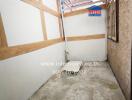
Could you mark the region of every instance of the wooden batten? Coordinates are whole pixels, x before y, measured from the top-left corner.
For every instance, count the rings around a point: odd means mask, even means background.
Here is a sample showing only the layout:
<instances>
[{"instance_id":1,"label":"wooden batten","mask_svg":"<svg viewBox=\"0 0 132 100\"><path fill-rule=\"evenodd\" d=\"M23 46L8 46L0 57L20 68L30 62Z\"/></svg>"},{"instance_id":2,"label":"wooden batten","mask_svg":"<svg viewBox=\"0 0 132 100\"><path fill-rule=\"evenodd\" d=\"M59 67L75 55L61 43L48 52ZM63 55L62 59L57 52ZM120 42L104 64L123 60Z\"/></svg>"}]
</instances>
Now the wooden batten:
<instances>
[{"instance_id":1,"label":"wooden batten","mask_svg":"<svg viewBox=\"0 0 132 100\"><path fill-rule=\"evenodd\" d=\"M61 14L58 12L50 8L45 5L40 3L39 1L31 0L20 0L35 7L44 11L53 15L57 17L61 17Z\"/></svg>"},{"instance_id":2,"label":"wooden batten","mask_svg":"<svg viewBox=\"0 0 132 100\"><path fill-rule=\"evenodd\" d=\"M45 19L44 11L40 9L40 14L41 20L42 28L44 39L45 40L47 40L47 32ZM40 3L43 4L42 0L40 0Z\"/></svg>"},{"instance_id":3,"label":"wooden batten","mask_svg":"<svg viewBox=\"0 0 132 100\"><path fill-rule=\"evenodd\" d=\"M45 20L45 16L43 11L41 10L40 9L40 14L41 20L42 28L44 39L45 40L47 40L47 33Z\"/></svg>"},{"instance_id":4,"label":"wooden batten","mask_svg":"<svg viewBox=\"0 0 132 100\"><path fill-rule=\"evenodd\" d=\"M105 38L105 34L100 34L96 35L93 35L81 36L68 37L66 37L67 41L73 41L86 40L96 39L100 39Z\"/></svg>"},{"instance_id":5,"label":"wooden batten","mask_svg":"<svg viewBox=\"0 0 132 100\"><path fill-rule=\"evenodd\" d=\"M43 48L59 43L64 41L64 39L62 38L57 38L59 39L55 39L43 41L35 43L21 45L9 47L6 47L0 48L0 60L2 60L13 57L27 53ZM81 36L70 37L66 37L67 39L67 41L74 41L87 40L96 39L100 39L105 38L105 34L98 34L100 35L95 35Z\"/></svg>"},{"instance_id":6,"label":"wooden batten","mask_svg":"<svg viewBox=\"0 0 132 100\"><path fill-rule=\"evenodd\" d=\"M43 48L56 44L64 41L65 40L58 38L60 39L55 39L44 41L39 42L35 43L21 45L9 47L5 47L0 49L0 60L3 60L8 58L13 57L24 54L30 52Z\"/></svg>"},{"instance_id":7,"label":"wooden batten","mask_svg":"<svg viewBox=\"0 0 132 100\"><path fill-rule=\"evenodd\" d=\"M59 26L60 38L64 37L62 35L62 28L61 17L58 17L58 20L59 24L58 22ZM59 0L56 0L57 6L57 10L60 14L60 5Z\"/></svg>"},{"instance_id":8,"label":"wooden batten","mask_svg":"<svg viewBox=\"0 0 132 100\"><path fill-rule=\"evenodd\" d=\"M1 15L0 14L0 48L5 47L7 47L8 46L5 32L2 19Z\"/></svg>"}]
</instances>

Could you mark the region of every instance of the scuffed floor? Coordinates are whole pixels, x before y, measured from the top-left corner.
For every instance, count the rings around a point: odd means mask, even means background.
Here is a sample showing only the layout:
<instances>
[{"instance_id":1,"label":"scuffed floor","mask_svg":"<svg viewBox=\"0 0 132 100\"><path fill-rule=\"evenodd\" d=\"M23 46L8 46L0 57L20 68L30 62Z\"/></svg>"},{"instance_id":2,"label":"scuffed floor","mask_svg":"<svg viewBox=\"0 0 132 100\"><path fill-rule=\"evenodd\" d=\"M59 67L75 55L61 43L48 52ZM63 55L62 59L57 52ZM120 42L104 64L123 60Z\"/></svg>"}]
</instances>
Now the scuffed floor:
<instances>
[{"instance_id":1,"label":"scuffed floor","mask_svg":"<svg viewBox=\"0 0 132 100\"><path fill-rule=\"evenodd\" d=\"M43 86L28 100L125 100L125 99L117 82L107 62L86 62L80 71L77 75L67 75L64 73L59 73L55 75Z\"/></svg>"}]
</instances>

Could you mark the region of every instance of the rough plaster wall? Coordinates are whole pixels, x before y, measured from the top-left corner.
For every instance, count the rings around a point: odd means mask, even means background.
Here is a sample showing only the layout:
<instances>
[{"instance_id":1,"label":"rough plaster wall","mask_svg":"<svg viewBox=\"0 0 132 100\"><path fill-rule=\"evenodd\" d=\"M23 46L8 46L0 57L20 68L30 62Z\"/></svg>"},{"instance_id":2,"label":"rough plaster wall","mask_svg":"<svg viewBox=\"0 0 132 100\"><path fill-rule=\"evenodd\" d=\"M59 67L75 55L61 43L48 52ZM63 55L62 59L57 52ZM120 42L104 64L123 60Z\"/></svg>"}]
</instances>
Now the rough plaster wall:
<instances>
[{"instance_id":1,"label":"rough plaster wall","mask_svg":"<svg viewBox=\"0 0 132 100\"><path fill-rule=\"evenodd\" d=\"M119 43L115 43L110 40L108 40L108 58L112 68L117 78L124 93L127 99L130 100L130 80L131 80L130 76L131 72L130 73L131 67L131 35L130 31L131 33L132 31L130 27L130 23L131 25L132 19L128 16L130 16L130 12L132 8L132 7L129 6L132 4L131 2L130 4L131 0L127 1L129 0L118 0L120 1L119 4L120 5L119 8L120 9L119 14Z\"/></svg>"}]
</instances>

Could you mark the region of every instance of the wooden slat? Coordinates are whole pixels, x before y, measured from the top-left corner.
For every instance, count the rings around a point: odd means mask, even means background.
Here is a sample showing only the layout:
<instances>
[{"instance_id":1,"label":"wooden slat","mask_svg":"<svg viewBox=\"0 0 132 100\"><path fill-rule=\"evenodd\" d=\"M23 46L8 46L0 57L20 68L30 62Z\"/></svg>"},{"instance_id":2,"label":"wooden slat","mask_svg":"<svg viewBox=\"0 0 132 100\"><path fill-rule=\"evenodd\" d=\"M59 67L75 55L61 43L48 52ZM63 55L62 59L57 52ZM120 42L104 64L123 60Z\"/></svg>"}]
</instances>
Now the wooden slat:
<instances>
[{"instance_id":1,"label":"wooden slat","mask_svg":"<svg viewBox=\"0 0 132 100\"><path fill-rule=\"evenodd\" d=\"M49 13L57 17L61 17L61 14L58 12L50 8L45 5L40 3L39 1L29 0L20 0L35 7Z\"/></svg>"},{"instance_id":2,"label":"wooden slat","mask_svg":"<svg viewBox=\"0 0 132 100\"><path fill-rule=\"evenodd\" d=\"M8 46L5 32L2 19L1 14L0 13L0 48L3 47L7 47Z\"/></svg>"},{"instance_id":3,"label":"wooden slat","mask_svg":"<svg viewBox=\"0 0 132 100\"><path fill-rule=\"evenodd\" d=\"M47 33L45 20L45 16L43 11L41 9L40 11L40 15L41 19L42 29L44 37L44 40L47 40Z\"/></svg>"},{"instance_id":4,"label":"wooden slat","mask_svg":"<svg viewBox=\"0 0 132 100\"><path fill-rule=\"evenodd\" d=\"M41 19L42 29L44 37L44 40L47 40L47 32L45 19L44 11L40 9L40 15ZM43 4L42 0L40 0L40 3Z\"/></svg>"},{"instance_id":5,"label":"wooden slat","mask_svg":"<svg viewBox=\"0 0 132 100\"><path fill-rule=\"evenodd\" d=\"M70 37L66 37L67 39L67 41L74 41L85 40L98 39L105 38L105 34L100 34L96 35L93 35L81 36Z\"/></svg>"},{"instance_id":6,"label":"wooden slat","mask_svg":"<svg viewBox=\"0 0 132 100\"><path fill-rule=\"evenodd\" d=\"M60 39L55 39L43 41L35 43L21 45L9 47L4 47L0 49L0 60L3 60L8 58L13 57L24 54L30 52L43 48L56 44L64 41L65 40L58 38ZM105 38L105 34L98 34L100 35L95 35L81 36L70 37L66 37L68 41L74 41L87 40L96 39L100 39Z\"/></svg>"},{"instance_id":7,"label":"wooden slat","mask_svg":"<svg viewBox=\"0 0 132 100\"><path fill-rule=\"evenodd\" d=\"M3 60L8 58L13 57L24 54L30 52L43 48L56 44L65 41L62 39L53 39L51 40L43 41L35 43L21 45L9 47L1 48L0 51L0 60Z\"/></svg>"},{"instance_id":8,"label":"wooden slat","mask_svg":"<svg viewBox=\"0 0 132 100\"><path fill-rule=\"evenodd\" d=\"M62 35L62 25L61 20L62 22L61 18L58 17L58 20L59 24L58 22L59 26L60 38L64 37ZM57 6L57 10L60 14L60 5L59 0L56 0Z\"/></svg>"}]
</instances>

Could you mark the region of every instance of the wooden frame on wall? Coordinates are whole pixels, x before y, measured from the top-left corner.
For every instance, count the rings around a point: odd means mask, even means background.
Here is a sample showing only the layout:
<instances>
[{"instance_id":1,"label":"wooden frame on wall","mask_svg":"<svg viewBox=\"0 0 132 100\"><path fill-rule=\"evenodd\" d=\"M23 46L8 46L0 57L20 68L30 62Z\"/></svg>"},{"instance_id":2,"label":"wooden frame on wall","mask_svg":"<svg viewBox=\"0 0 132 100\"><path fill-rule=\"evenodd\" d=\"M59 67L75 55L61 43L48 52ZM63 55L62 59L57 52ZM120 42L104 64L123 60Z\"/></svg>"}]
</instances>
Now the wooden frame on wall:
<instances>
[{"instance_id":1,"label":"wooden frame on wall","mask_svg":"<svg viewBox=\"0 0 132 100\"><path fill-rule=\"evenodd\" d=\"M39 42L34 43L30 43L21 45L13 46L8 46L7 40L6 38L6 34L4 28L4 27L3 23L2 18L0 13L0 60L3 60L13 57L24 54L37 50L43 48L59 43L64 42L65 38L62 28L63 28L63 25L61 21L62 20L61 17L59 5L59 1L58 4L58 11L55 11L50 8L46 7L42 2L41 0L38 1L34 0L21 0L24 1L26 3L31 5L39 9L40 11L40 15L42 26L44 38L44 40ZM44 12L47 12L53 15L54 16L58 17L59 22L58 25L59 23L60 33L61 33L59 38L48 40L47 35L48 34L46 30L45 20L44 16ZM85 36L68 37L66 38L70 41L85 40L98 39L105 38L105 34L99 34L101 35L96 34L94 35L87 36L83 37ZM83 12L85 12L84 10Z\"/></svg>"},{"instance_id":2,"label":"wooden frame on wall","mask_svg":"<svg viewBox=\"0 0 132 100\"><path fill-rule=\"evenodd\" d=\"M108 5L107 12L107 18L108 24L107 22L108 28L108 39L109 39L115 42L119 42L119 0L107 0L107 5L108 3L107 7Z\"/></svg>"},{"instance_id":3,"label":"wooden frame on wall","mask_svg":"<svg viewBox=\"0 0 132 100\"><path fill-rule=\"evenodd\" d=\"M48 7L42 3L42 0L20 0L28 4L33 6L34 7L38 8L40 11L40 15L42 27L44 38L44 40L39 42L34 43L30 43L21 45L13 46L9 47L11 46L8 46L7 42L6 35L4 28L4 27L3 23L2 18L0 13L0 60L3 60L13 57L27 53L43 48L59 43L64 41L65 40L61 37L61 33L60 32L60 37L55 39L52 39L48 40L47 35L48 34L46 30L45 19L44 12L50 13L52 15L58 17L59 20L61 17L61 15L59 11L59 7L58 7L58 11L54 11L54 10ZM58 6L60 5L56 5ZM60 24L59 22L58 24ZM59 28L61 28L60 26Z\"/></svg>"},{"instance_id":4,"label":"wooden frame on wall","mask_svg":"<svg viewBox=\"0 0 132 100\"><path fill-rule=\"evenodd\" d=\"M60 37L63 38L62 23L62 14L59 18L58 16L59 27ZM61 8L60 1L58 0L56 0L57 10L61 15Z\"/></svg>"}]
</instances>

